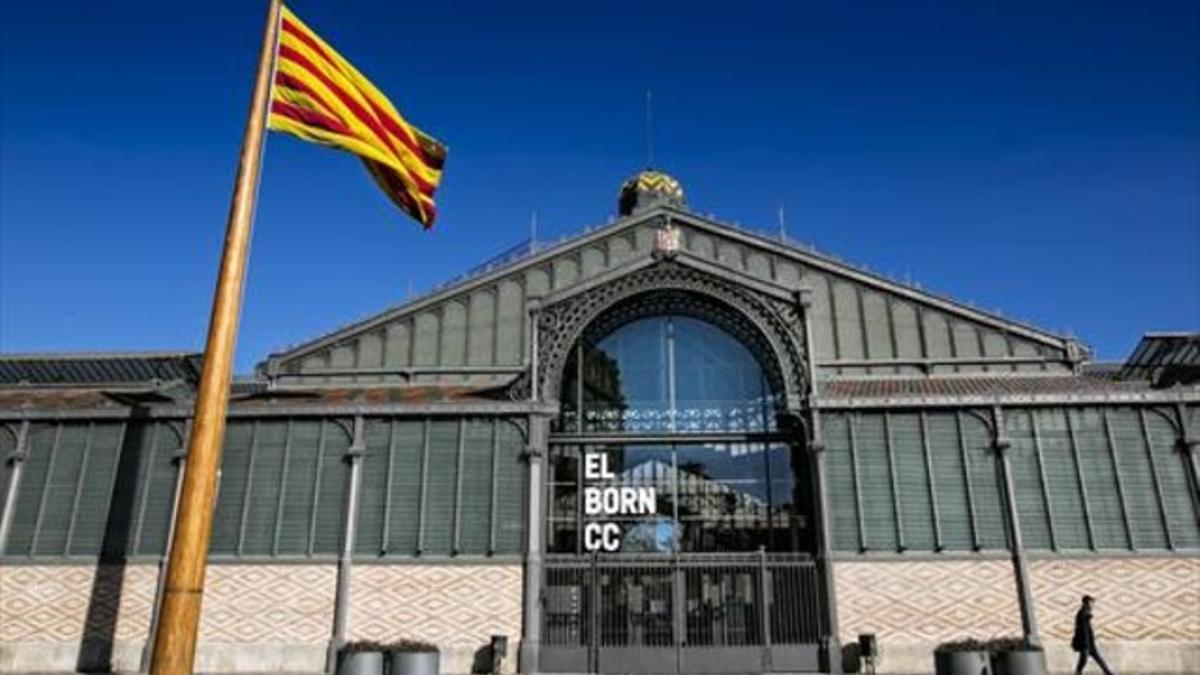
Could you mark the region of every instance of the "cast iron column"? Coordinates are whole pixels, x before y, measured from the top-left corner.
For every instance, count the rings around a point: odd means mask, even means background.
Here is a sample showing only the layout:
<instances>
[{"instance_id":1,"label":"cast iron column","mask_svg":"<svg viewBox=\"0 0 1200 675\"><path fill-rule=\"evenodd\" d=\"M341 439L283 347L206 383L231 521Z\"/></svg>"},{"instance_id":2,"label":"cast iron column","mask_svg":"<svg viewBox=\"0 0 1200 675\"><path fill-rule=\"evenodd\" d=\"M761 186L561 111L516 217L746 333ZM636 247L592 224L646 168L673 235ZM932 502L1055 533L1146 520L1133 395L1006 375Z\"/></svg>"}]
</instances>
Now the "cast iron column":
<instances>
[{"instance_id":1,"label":"cast iron column","mask_svg":"<svg viewBox=\"0 0 1200 675\"><path fill-rule=\"evenodd\" d=\"M523 621L522 639L519 650L519 665L521 673L535 673L539 671L539 653L541 637L543 558L543 470L547 447L549 418L541 414L534 414L529 417L529 440L525 455L528 463L526 539L524 578Z\"/></svg>"},{"instance_id":2,"label":"cast iron column","mask_svg":"<svg viewBox=\"0 0 1200 675\"><path fill-rule=\"evenodd\" d=\"M25 448L30 425L29 420L23 420L15 436L15 446L13 452L7 457L0 459L13 464L13 468L9 476L5 502L0 508L0 554L4 553L13 521L17 494L20 483L24 462L27 457Z\"/></svg>"},{"instance_id":3,"label":"cast iron column","mask_svg":"<svg viewBox=\"0 0 1200 675\"><path fill-rule=\"evenodd\" d=\"M808 369L808 404L811 421L809 438L805 439L808 452L811 456L812 484L815 494L816 521L819 528L818 570L822 583L822 599L825 605L824 616L827 622L824 639L828 672L838 674L843 673L834 572L831 557L833 550L829 516L825 458L817 388L817 373L811 326L812 289L804 288L797 292L796 299L801 308L804 324L806 365Z\"/></svg>"},{"instance_id":4,"label":"cast iron column","mask_svg":"<svg viewBox=\"0 0 1200 675\"><path fill-rule=\"evenodd\" d=\"M1012 556L1014 576L1017 588L1023 635L1026 644L1035 647L1040 647L1034 602L1031 589L1029 571L1024 549L1008 453L1011 443L1006 437L1002 436L1003 418L1001 409L997 406L993 409L994 439L994 447L1002 476L1005 507L1005 516Z\"/></svg>"},{"instance_id":5,"label":"cast iron column","mask_svg":"<svg viewBox=\"0 0 1200 675\"><path fill-rule=\"evenodd\" d=\"M350 464L349 487L345 505L343 540L338 562L332 635L327 655L327 672L335 672L337 653L346 640L350 602L350 578L358 515L358 503L360 490L362 457L365 450L364 431L364 419L361 415L354 418L352 441L345 455Z\"/></svg>"}]
</instances>

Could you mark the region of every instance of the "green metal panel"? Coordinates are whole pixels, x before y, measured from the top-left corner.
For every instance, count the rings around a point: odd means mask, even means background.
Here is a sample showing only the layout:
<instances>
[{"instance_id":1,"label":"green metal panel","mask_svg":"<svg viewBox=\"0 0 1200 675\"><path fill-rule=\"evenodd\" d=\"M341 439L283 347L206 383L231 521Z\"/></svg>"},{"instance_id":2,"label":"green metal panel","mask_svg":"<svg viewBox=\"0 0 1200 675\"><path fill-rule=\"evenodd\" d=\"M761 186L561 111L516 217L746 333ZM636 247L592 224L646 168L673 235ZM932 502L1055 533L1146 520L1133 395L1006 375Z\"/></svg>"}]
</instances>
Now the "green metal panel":
<instances>
[{"instance_id":1,"label":"green metal panel","mask_svg":"<svg viewBox=\"0 0 1200 675\"><path fill-rule=\"evenodd\" d=\"M317 490L312 547L313 553L336 554L341 546L341 535L344 523L345 495L347 487L348 465L346 454L352 441L345 429L331 420L325 420L321 423L325 426L324 443L321 449L321 462Z\"/></svg>"},{"instance_id":2,"label":"green metal panel","mask_svg":"<svg viewBox=\"0 0 1200 675\"><path fill-rule=\"evenodd\" d=\"M524 294L519 283L515 281L501 281L499 287L499 296L496 302L496 359L499 364L515 365L524 361L521 347L527 321L524 312Z\"/></svg>"},{"instance_id":3,"label":"green metal panel","mask_svg":"<svg viewBox=\"0 0 1200 675\"><path fill-rule=\"evenodd\" d=\"M31 553L36 524L42 501L42 496L54 451L58 425L33 423L30 428L27 443L27 455L22 472L22 479L16 496L15 511L5 551L7 555L27 555Z\"/></svg>"},{"instance_id":4,"label":"green metal panel","mask_svg":"<svg viewBox=\"0 0 1200 675\"><path fill-rule=\"evenodd\" d=\"M131 534L130 528L133 524L130 518L124 516L112 524L112 532L108 531L108 514L121 453L123 423L99 422L90 425L86 461L81 465L72 517L67 553L74 555L98 555L105 535L123 539L118 550L126 550ZM131 488L136 485L136 481L130 481Z\"/></svg>"},{"instance_id":5,"label":"green metal panel","mask_svg":"<svg viewBox=\"0 0 1200 675\"><path fill-rule=\"evenodd\" d=\"M854 465L851 453L849 425L849 415L845 413L823 413L822 417L826 450L827 491L830 502L830 515L832 535L834 548L839 551L857 553L859 549L859 533L855 490Z\"/></svg>"},{"instance_id":6,"label":"green metal panel","mask_svg":"<svg viewBox=\"0 0 1200 675\"><path fill-rule=\"evenodd\" d=\"M948 550L972 550L971 507L968 499L960 441L954 413L934 412L928 414L929 439L930 451L934 473L934 485L938 503L938 512L944 548Z\"/></svg>"},{"instance_id":7,"label":"green metal panel","mask_svg":"<svg viewBox=\"0 0 1200 675\"><path fill-rule=\"evenodd\" d=\"M1088 549L1091 545L1089 539L1081 486L1079 479L1064 409L1040 409L1032 413L1042 444L1045 472L1050 494L1050 505L1057 539L1060 549Z\"/></svg>"},{"instance_id":8,"label":"green metal panel","mask_svg":"<svg viewBox=\"0 0 1200 675\"><path fill-rule=\"evenodd\" d=\"M357 352L358 340L352 340L345 343L339 344L330 349L329 367L336 370L354 369L357 365ZM354 381L354 378L350 376L330 376L327 381L333 383L349 383Z\"/></svg>"},{"instance_id":9,"label":"green metal panel","mask_svg":"<svg viewBox=\"0 0 1200 675\"><path fill-rule=\"evenodd\" d=\"M217 501L209 550L214 554L235 555L238 551L243 506L248 485L252 438L255 424L253 420L230 420L227 424L217 494Z\"/></svg>"},{"instance_id":10,"label":"green metal panel","mask_svg":"<svg viewBox=\"0 0 1200 675\"><path fill-rule=\"evenodd\" d=\"M398 420L392 422L394 437L391 444L391 490L388 497L389 507L386 550L387 554L412 555L417 551L420 520L422 487L421 482L423 457L425 445L425 423L420 421Z\"/></svg>"},{"instance_id":11,"label":"green metal panel","mask_svg":"<svg viewBox=\"0 0 1200 675\"><path fill-rule=\"evenodd\" d=\"M1004 520L1004 511L999 472L995 451L992 446L992 434L983 421L972 415L962 414L964 442L968 459L975 506L978 545L983 549L1006 549L1008 545Z\"/></svg>"},{"instance_id":12,"label":"green metal panel","mask_svg":"<svg viewBox=\"0 0 1200 675\"><path fill-rule=\"evenodd\" d=\"M547 268L543 267L529 269L525 274L525 281L526 297L537 296L544 296L550 292L550 274Z\"/></svg>"},{"instance_id":13,"label":"green metal panel","mask_svg":"<svg viewBox=\"0 0 1200 675\"><path fill-rule=\"evenodd\" d=\"M429 462L426 472L427 481L425 487L426 494L425 515L423 526L422 553L436 555L447 555L452 552L459 439L459 422L455 420L433 420L430 427Z\"/></svg>"},{"instance_id":14,"label":"green metal panel","mask_svg":"<svg viewBox=\"0 0 1200 675\"><path fill-rule=\"evenodd\" d=\"M356 368L376 368L383 367L383 353L385 338L384 330L372 330L363 334L360 339ZM382 378L378 376L360 376L356 381L363 382L380 382Z\"/></svg>"},{"instance_id":15,"label":"green metal panel","mask_svg":"<svg viewBox=\"0 0 1200 675\"><path fill-rule=\"evenodd\" d=\"M245 509L246 519L243 525L240 553L248 555L269 555L273 553L279 502L281 494L288 429L288 421L284 419L265 419L258 421L253 448L249 496Z\"/></svg>"},{"instance_id":16,"label":"green metal panel","mask_svg":"<svg viewBox=\"0 0 1200 675\"><path fill-rule=\"evenodd\" d=\"M526 467L524 459L525 443L522 434L509 422L501 421L499 425L500 443L496 473L497 506L495 538L496 547L495 552L499 554L514 554L522 551L525 543L525 519L526 497L528 489Z\"/></svg>"},{"instance_id":17,"label":"green metal panel","mask_svg":"<svg viewBox=\"0 0 1200 675\"><path fill-rule=\"evenodd\" d=\"M918 318L916 308L913 304L905 301L897 300L892 302L892 315L897 347L897 356L901 358L913 359L922 358ZM903 372L918 372L914 371L902 371Z\"/></svg>"},{"instance_id":18,"label":"green metal panel","mask_svg":"<svg viewBox=\"0 0 1200 675\"><path fill-rule=\"evenodd\" d=\"M889 466L888 449L885 438L883 414L875 413L858 414L856 425L857 452L863 509L863 519L867 549L877 551L895 551L897 547L896 513L893 500L892 479Z\"/></svg>"},{"instance_id":19,"label":"green metal panel","mask_svg":"<svg viewBox=\"0 0 1200 675\"><path fill-rule=\"evenodd\" d=\"M943 313L933 310L924 310L923 315L924 335L925 335L927 355L930 358L949 358L952 352L950 337L950 328L946 317ZM940 375L955 371L954 366L937 366L930 369L930 373Z\"/></svg>"},{"instance_id":20,"label":"green metal panel","mask_svg":"<svg viewBox=\"0 0 1200 675\"><path fill-rule=\"evenodd\" d=\"M796 288L800 285L802 276L807 279L810 271L806 270L802 274L802 269L800 265L779 256L774 256L775 276L776 283L789 289Z\"/></svg>"},{"instance_id":21,"label":"green metal panel","mask_svg":"<svg viewBox=\"0 0 1200 675\"><path fill-rule=\"evenodd\" d=\"M718 241L717 246L717 261L724 266L737 271L744 271L743 249L739 244L729 241Z\"/></svg>"},{"instance_id":22,"label":"green metal panel","mask_svg":"<svg viewBox=\"0 0 1200 675\"><path fill-rule=\"evenodd\" d=\"M129 545L136 546L136 554L144 556L160 556L166 554L166 544L171 525L171 517L177 482L179 463L174 457L184 449L184 441L164 422L159 422L160 428L152 448L147 444L152 434L144 435L147 451L142 454L141 462L146 465L140 477L136 504L137 511L136 538L130 537ZM139 432L137 427L143 425L132 425L125 435L124 444L127 448L138 442Z\"/></svg>"},{"instance_id":23,"label":"green metal panel","mask_svg":"<svg viewBox=\"0 0 1200 675\"><path fill-rule=\"evenodd\" d=\"M803 282L811 288L812 305L810 310L809 319L811 323L811 333L816 359L820 361L832 360L836 357L834 348L833 335L834 326L830 312L828 277L821 274L806 274Z\"/></svg>"},{"instance_id":24,"label":"green metal panel","mask_svg":"<svg viewBox=\"0 0 1200 675\"><path fill-rule=\"evenodd\" d=\"M755 252L749 254L746 258L746 271L753 276L768 281L773 280L772 274L771 263L767 255Z\"/></svg>"},{"instance_id":25,"label":"green metal panel","mask_svg":"<svg viewBox=\"0 0 1200 675\"><path fill-rule=\"evenodd\" d=\"M869 354L872 359L895 359L895 354L892 347L892 326L886 302L884 296L877 292L871 291L863 291L862 304ZM892 367L869 369L869 372L882 373L890 373L895 371Z\"/></svg>"},{"instance_id":26,"label":"green metal panel","mask_svg":"<svg viewBox=\"0 0 1200 675\"><path fill-rule=\"evenodd\" d=\"M1017 339L1011 339L1013 356L1024 357L1030 357L1039 355L1039 351L1035 345L1029 342ZM1044 370L1042 364L1032 363L1027 363L1023 364L1016 364L1015 371L1020 372L1038 372Z\"/></svg>"},{"instance_id":27,"label":"green metal panel","mask_svg":"<svg viewBox=\"0 0 1200 675\"><path fill-rule=\"evenodd\" d=\"M555 259L552 264L553 282L553 289L557 291L571 286L578 282L580 277L578 262L571 256L562 256Z\"/></svg>"},{"instance_id":28,"label":"green metal panel","mask_svg":"<svg viewBox=\"0 0 1200 675\"><path fill-rule=\"evenodd\" d=\"M43 503L39 520L39 529L33 550L34 555L61 555L66 553L66 540L76 486L83 468L84 451L88 444L89 426L85 424L63 424L43 496Z\"/></svg>"},{"instance_id":29,"label":"green metal panel","mask_svg":"<svg viewBox=\"0 0 1200 675\"><path fill-rule=\"evenodd\" d=\"M440 340L440 355L439 364L449 366L460 366L465 364L466 348L467 309L462 302L456 300L443 304L442 309L442 320Z\"/></svg>"},{"instance_id":30,"label":"green metal panel","mask_svg":"<svg viewBox=\"0 0 1200 675\"><path fill-rule=\"evenodd\" d=\"M440 321L440 312L434 311L424 311L415 316L413 341L412 364L416 366L426 366L437 365L439 345Z\"/></svg>"},{"instance_id":31,"label":"green metal panel","mask_svg":"<svg viewBox=\"0 0 1200 675\"><path fill-rule=\"evenodd\" d=\"M292 420L287 451L286 480L283 485L282 504L277 547L280 555L303 555L309 552L312 515L316 504L314 487L318 470L323 423L318 420Z\"/></svg>"},{"instance_id":32,"label":"green metal panel","mask_svg":"<svg viewBox=\"0 0 1200 675\"><path fill-rule=\"evenodd\" d=\"M685 231L683 239L686 250L691 253L699 257L707 259L715 259L715 247L713 239L706 234L689 229Z\"/></svg>"},{"instance_id":33,"label":"green metal panel","mask_svg":"<svg viewBox=\"0 0 1200 675\"><path fill-rule=\"evenodd\" d=\"M834 318L841 359L864 359L862 329L856 287L846 282L833 279L832 284L835 311Z\"/></svg>"},{"instance_id":34,"label":"green metal panel","mask_svg":"<svg viewBox=\"0 0 1200 675\"><path fill-rule=\"evenodd\" d=\"M467 362L472 365L487 365L495 362L494 347L495 327L496 323L495 310L495 288L488 289L470 294L467 329Z\"/></svg>"},{"instance_id":35,"label":"green metal panel","mask_svg":"<svg viewBox=\"0 0 1200 675\"><path fill-rule=\"evenodd\" d=\"M1173 542L1178 549L1200 549L1200 520L1188 473L1187 457L1177 449L1177 436L1174 428L1163 416L1155 412L1146 412L1145 416L1148 434L1159 476L1167 518Z\"/></svg>"},{"instance_id":36,"label":"green metal panel","mask_svg":"<svg viewBox=\"0 0 1200 675\"><path fill-rule=\"evenodd\" d=\"M608 239L607 241L609 256L610 266L614 267L626 262L634 257L634 248L632 239L625 233L620 233Z\"/></svg>"},{"instance_id":37,"label":"green metal panel","mask_svg":"<svg viewBox=\"0 0 1200 675\"><path fill-rule=\"evenodd\" d=\"M1165 550L1168 544L1164 527L1163 514L1157 499L1157 484L1150 455L1137 412L1131 407L1109 409L1108 416L1116 447L1117 462L1123 482L1134 547L1138 549Z\"/></svg>"},{"instance_id":38,"label":"green metal panel","mask_svg":"<svg viewBox=\"0 0 1200 675\"><path fill-rule=\"evenodd\" d=\"M593 245L585 248L581 253L581 279L587 279L604 272L607 268L606 263L606 254L601 245Z\"/></svg>"},{"instance_id":39,"label":"green metal panel","mask_svg":"<svg viewBox=\"0 0 1200 675\"><path fill-rule=\"evenodd\" d=\"M977 358L981 356L978 328L975 324L956 319L952 322L952 352L949 356L961 358ZM979 371L980 367L973 365L962 365L954 367L957 372L964 372Z\"/></svg>"},{"instance_id":40,"label":"green metal panel","mask_svg":"<svg viewBox=\"0 0 1200 675\"><path fill-rule=\"evenodd\" d=\"M657 225L653 226L649 225L640 225L635 228L633 232L634 238L633 242L635 251L642 254L646 254L652 252L657 233Z\"/></svg>"},{"instance_id":41,"label":"green metal panel","mask_svg":"<svg viewBox=\"0 0 1200 675\"><path fill-rule=\"evenodd\" d=\"M384 362L385 366L393 368L403 366L411 365L412 346L411 337L411 319L406 318L391 323L386 326L385 351Z\"/></svg>"},{"instance_id":42,"label":"green metal panel","mask_svg":"<svg viewBox=\"0 0 1200 675\"><path fill-rule=\"evenodd\" d=\"M463 473L461 481L458 510L459 517L458 552L468 554L487 554L489 545L491 506L493 495L492 471L493 455L493 437L494 425L492 420L471 419L466 422L461 466Z\"/></svg>"},{"instance_id":43,"label":"green metal panel","mask_svg":"<svg viewBox=\"0 0 1200 675\"><path fill-rule=\"evenodd\" d=\"M1038 456L1033 430L1030 410L1010 410L1005 413L1005 433L1011 442L1008 454L1024 547L1033 550L1051 550L1052 546L1050 516L1045 497L1046 489L1042 482Z\"/></svg>"},{"instance_id":44,"label":"green metal panel","mask_svg":"<svg viewBox=\"0 0 1200 675\"><path fill-rule=\"evenodd\" d=\"M390 451L392 440L393 423L386 419L368 418L365 422L364 435L365 449L361 460L359 506L355 543L355 553L364 556L380 556L384 550L384 538L386 517Z\"/></svg>"},{"instance_id":45,"label":"green metal panel","mask_svg":"<svg viewBox=\"0 0 1200 675\"><path fill-rule=\"evenodd\" d=\"M914 413L899 413L890 415L890 431L903 528L904 544L909 551L931 552L935 550L934 530L930 494L930 478L926 470L919 414Z\"/></svg>"},{"instance_id":46,"label":"green metal panel","mask_svg":"<svg viewBox=\"0 0 1200 675\"><path fill-rule=\"evenodd\" d=\"M328 368L327 361L328 357L328 353L323 351L304 357L300 363L300 372L305 373L321 371Z\"/></svg>"},{"instance_id":47,"label":"green metal panel","mask_svg":"<svg viewBox=\"0 0 1200 675\"><path fill-rule=\"evenodd\" d=\"M981 329L981 333L983 344L983 355L990 358L1006 358L1008 355L1008 349L1007 342L1002 334L997 331L989 329ZM1011 365L1006 366L998 365L993 366L985 366L983 370L994 372L1011 372L1015 370Z\"/></svg>"},{"instance_id":48,"label":"green metal panel","mask_svg":"<svg viewBox=\"0 0 1200 675\"><path fill-rule=\"evenodd\" d=\"M1102 415L1099 409L1090 407L1072 410L1078 456L1083 471L1091 514L1095 544L1098 549L1129 549L1129 540L1125 531L1119 487L1115 475L1112 452L1109 445Z\"/></svg>"}]
</instances>

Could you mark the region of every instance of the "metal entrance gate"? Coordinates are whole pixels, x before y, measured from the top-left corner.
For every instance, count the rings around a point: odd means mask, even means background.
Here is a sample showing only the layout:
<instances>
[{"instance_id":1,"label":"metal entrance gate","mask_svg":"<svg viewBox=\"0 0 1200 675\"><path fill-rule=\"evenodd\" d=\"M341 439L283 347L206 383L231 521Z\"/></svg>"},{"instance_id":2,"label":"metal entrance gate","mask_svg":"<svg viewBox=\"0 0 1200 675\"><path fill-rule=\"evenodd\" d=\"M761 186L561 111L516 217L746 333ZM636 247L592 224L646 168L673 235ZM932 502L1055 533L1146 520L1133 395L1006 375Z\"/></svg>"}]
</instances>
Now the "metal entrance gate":
<instances>
[{"instance_id":1,"label":"metal entrance gate","mask_svg":"<svg viewBox=\"0 0 1200 675\"><path fill-rule=\"evenodd\" d=\"M816 566L807 556L764 554L697 554L646 556L547 556L540 669L547 672L647 673L729 673L817 671L823 612Z\"/></svg>"}]
</instances>

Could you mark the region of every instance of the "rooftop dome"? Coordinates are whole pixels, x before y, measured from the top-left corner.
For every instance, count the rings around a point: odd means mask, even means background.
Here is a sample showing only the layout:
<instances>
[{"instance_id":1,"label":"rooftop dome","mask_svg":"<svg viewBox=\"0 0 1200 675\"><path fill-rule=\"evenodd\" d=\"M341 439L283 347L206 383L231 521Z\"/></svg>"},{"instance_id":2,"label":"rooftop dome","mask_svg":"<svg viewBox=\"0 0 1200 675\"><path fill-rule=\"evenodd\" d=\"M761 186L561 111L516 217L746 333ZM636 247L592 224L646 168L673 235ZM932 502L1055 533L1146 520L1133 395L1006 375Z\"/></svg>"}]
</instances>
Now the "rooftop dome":
<instances>
[{"instance_id":1,"label":"rooftop dome","mask_svg":"<svg viewBox=\"0 0 1200 675\"><path fill-rule=\"evenodd\" d=\"M684 191L678 180L668 174L648 169L640 172L629 179L622 185L619 196L618 212L620 216L626 216L657 205L665 205L681 208L686 208Z\"/></svg>"}]
</instances>

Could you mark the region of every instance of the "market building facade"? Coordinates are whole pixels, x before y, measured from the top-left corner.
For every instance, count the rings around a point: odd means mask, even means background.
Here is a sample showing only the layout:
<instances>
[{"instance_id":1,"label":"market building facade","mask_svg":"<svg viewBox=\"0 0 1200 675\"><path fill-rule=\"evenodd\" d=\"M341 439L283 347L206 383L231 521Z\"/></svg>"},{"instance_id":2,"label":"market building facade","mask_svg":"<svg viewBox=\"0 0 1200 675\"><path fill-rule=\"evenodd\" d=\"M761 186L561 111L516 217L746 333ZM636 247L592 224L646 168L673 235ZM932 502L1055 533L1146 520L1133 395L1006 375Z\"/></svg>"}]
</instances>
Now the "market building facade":
<instances>
[{"instance_id":1,"label":"market building facade","mask_svg":"<svg viewBox=\"0 0 1200 675\"><path fill-rule=\"evenodd\" d=\"M198 656L199 671L321 671L345 640L421 638L441 646L444 672L478 672L494 636L507 636L505 669L526 672L841 672L862 633L880 644L879 672L929 672L933 646L948 639L1027 634L1046 648L1052 667L1066 668L1074 607L1083 593L1098 596L1100 640L1120 672L1188 672L1200 664L1200 460L1200 390L1195 377L1196 339L1185 335L1170 355L1113 372L1096 373L1081 343L873 274L811 250L691 213L674 178L648 170L622 186L618 219L608 226L482 268L427 295L267 358L254 375L235 382L223 458ZM200 357L192 353L8 355L0 362L0 670L142 669L155 620Z\"/></svg>"}]
</instances>

